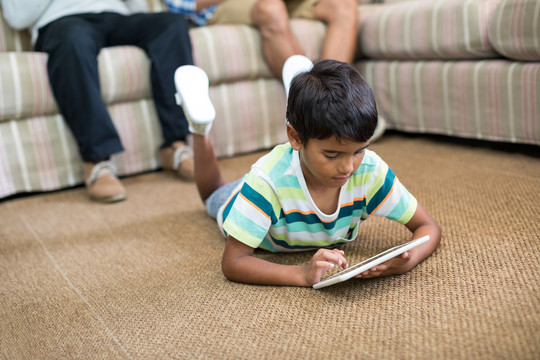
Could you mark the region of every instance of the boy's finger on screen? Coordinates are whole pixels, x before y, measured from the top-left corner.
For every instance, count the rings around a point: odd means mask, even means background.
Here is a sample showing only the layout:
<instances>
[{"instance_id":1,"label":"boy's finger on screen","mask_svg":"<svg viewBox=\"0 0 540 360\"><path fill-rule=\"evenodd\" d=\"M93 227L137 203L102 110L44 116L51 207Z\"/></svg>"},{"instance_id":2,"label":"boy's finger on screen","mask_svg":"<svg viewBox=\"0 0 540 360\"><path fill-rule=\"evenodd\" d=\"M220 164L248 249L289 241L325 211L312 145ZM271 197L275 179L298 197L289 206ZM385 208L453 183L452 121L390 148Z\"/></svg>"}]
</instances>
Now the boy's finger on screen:
<instances>
[{"instance_id":1,"label":"boy's finger on screen","mask_svg":"<svg viewBox=\"0 0 540 360\"><path fill-rule=\"evenodd\" d=\"M326 260L324 261L317 261L316 263L317 267L322 268L330 269L334 267L335 266L333 262Z\"/></svg>"}]
</instances>

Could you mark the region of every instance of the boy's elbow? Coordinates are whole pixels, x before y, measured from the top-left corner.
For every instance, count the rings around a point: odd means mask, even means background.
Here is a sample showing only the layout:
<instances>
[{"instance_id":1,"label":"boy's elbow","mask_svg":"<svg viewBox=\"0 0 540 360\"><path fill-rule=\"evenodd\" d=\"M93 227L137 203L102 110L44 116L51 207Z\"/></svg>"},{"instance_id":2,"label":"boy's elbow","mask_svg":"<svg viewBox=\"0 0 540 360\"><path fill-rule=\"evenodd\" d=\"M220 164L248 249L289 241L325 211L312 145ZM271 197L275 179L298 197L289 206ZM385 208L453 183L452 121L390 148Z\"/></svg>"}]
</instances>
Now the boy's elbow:
<instances>
[{"instance_id":1,"label":"boy's elbow","mask_svg":"<svg viewBox=\"0 0 540 360\"><path fill-rule=\"evenodd\" d=\"M229 280L235 281L235 271L234 266L231 260L224 257L222 258L221 267L222 271L225 277Z\"/></svg>"},{"instance_id":2,"label":"boy's elbow","mask_svg":"<svg viewBox=\"0 0 540 360\"><path fill-rule=\"evenodd\" d=\"M221 265L222 271L226 278L233 281L241 282L245 282L246 274L246 270L248 270L250 266L250 259L253 253L254 249L229 236L222 256Z\"/></svg>"}]
</instances>

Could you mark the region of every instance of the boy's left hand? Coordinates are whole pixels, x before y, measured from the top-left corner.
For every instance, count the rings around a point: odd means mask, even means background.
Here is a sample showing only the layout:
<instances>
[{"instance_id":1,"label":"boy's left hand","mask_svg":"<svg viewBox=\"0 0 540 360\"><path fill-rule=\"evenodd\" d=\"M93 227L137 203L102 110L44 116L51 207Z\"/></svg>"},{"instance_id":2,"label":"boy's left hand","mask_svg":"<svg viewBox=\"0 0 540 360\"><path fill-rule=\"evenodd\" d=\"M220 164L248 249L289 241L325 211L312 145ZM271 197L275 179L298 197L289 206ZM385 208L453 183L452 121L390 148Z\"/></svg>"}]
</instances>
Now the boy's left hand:
<instances>
[{"instance_id":1,"label":"boy's left hand","mask_svg":"<svg viewBox=\"0 0 540 360\"><path fill-rule=\"evenodd\" d=\"M411 253L408 251L396 257L390 259L374 267L355 276L357 278L371 278L387 276L391 275L402 274L406 272L410 269Z\"/></svg>"}]
</instances>

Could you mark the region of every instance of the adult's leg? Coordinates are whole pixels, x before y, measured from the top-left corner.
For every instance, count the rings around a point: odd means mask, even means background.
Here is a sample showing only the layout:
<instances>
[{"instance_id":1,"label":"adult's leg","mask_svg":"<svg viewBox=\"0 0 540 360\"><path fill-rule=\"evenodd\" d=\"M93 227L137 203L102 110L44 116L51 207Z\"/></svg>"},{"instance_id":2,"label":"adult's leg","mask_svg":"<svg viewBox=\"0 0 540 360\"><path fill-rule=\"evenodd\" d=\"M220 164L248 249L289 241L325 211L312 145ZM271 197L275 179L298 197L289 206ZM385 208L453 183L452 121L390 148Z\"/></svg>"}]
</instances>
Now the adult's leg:
<instances>
[{"instance_id":1,"label":"adult's leg","mask_svg":"<svg viewBox=\"0 0 540 360\"><path fill-rule=\"evenodd\" d=\"M300 46L290 27L288 12L283 0L259 0L253 6L251 12L252 23L259 28L262 38L263 54L271 70L277 78L281 78L283 65L290 56L297 54L304 54L303 50Z\"/></svg>"},{"instance_id":2,"label":"adult's leg","mask_svg":"<svg viewBox=\"0 0 540 360\"><path fill-rule=\"evenodd\" d=\"M111 31L107 40L107 46L122 45L133 45L142 48L147 54L151 61L151 81L153 97L165 141L162 147L168 147L177 141L184 141L189 133L187 121L182 111L175 102L174 73L179 66L193 64L192 54L187 22L181 15L170 13L142 13L129 16L122 16L113 31Z\"/></svg>"},{"instance_id":3,"label":"adult's leg","mask_svg":"<svg viewBox=\"0 0 540 360\"><path fill-rule=\"evenodd\" d=\"M55 21L41 29L36 45L36 50L48 53L47 69L52 90L61 113L69 126L79 147L83 161L95 163L115 153L123 151L121 142L107 110L101 95L98 72L97 55L104 44L105 35L110 23L117 15L108 13L106 14L88 14L65 17Z\"/></svg>"},{"instance_id":4,"label":"adult's leg","mask_svg":"<svg viewBox=\"0 0 540 360\"><path fill-rule=\"evenodd\" d=\"M357 0L320 0L313 8L313 14L315 18L326 23L327 27L326 35L323 43L322 54L322 58L332 59L350 63L352 63L355 53L356 48L357 26Z\"/></svg>"}]
</instances>

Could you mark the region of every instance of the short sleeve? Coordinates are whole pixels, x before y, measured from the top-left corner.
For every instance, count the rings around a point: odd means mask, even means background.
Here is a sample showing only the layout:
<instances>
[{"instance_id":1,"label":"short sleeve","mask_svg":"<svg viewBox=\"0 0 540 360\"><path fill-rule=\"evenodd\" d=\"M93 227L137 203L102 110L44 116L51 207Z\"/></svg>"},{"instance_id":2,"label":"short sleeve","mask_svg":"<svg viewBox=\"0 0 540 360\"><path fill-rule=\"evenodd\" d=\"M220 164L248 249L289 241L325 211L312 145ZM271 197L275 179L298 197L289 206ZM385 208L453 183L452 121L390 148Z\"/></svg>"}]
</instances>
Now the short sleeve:
<instances>
[{"instance_id":1,"label":"short sleeve","mask_svg":"<svg viewBox=\"0 0 540 360\"><path fill-rule=\"evenodd\" d=\"M276 193L269 183L252 173L249 173L240 191L234 200L230 208L225 210L223 216L224 217L223 228L225 234L229 235L251 247L256 248L261 244L269 229L272 223L272 219L276 219L274 208L277 198Z\"/></svg>"},{"instance_id":2,"label":"short sleeve","mask_svg":"<svg viewBox=\"0 0 540 360\"><path fill-rule=\"evenodd\" d=\"M389 166L378 157L378 163L372 174L373 180L370 185L367 194L367 211L369 215L382 216L402 224L409 222L416 210L417 204L417 200L402 184Z\"/></svg>"}]
</instances>

